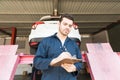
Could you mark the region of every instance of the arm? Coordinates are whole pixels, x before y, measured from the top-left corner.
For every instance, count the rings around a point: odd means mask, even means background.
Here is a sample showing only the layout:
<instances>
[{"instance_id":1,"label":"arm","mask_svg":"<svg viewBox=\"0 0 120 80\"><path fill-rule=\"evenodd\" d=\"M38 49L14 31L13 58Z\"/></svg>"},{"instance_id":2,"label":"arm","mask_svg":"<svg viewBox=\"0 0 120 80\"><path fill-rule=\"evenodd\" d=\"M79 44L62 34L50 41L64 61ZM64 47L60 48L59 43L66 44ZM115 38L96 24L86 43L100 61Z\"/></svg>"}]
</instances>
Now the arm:
<instances>
[{"instance_id":1,"label":"arm","mask_svg":"<svg viewBox=\"0 0 120 80\"><path fill-rule=\"evenodd\" d=\"M33 64L35 67L36 68L42 70L48 69L50 66L49 65L52 59L53 58L47 58L47 56L48 52L47 54L48 46L46 46L46 42L45 41L41 41L41 43L39 45L34 59Z\"/></svg>"},{"instance_id":2,"label":"arm","mask_svg":"<svg viewBox=\"0 0 120 80\"><path fill-rule=\"evenodd\" d=\"M80 50L78 46L76 46L76 54L78 59L82 59L82 56ZM76 71L80 71L82 68L82 62L77 62L79 63L75 63Z\"/></svg>"}]
</instances>

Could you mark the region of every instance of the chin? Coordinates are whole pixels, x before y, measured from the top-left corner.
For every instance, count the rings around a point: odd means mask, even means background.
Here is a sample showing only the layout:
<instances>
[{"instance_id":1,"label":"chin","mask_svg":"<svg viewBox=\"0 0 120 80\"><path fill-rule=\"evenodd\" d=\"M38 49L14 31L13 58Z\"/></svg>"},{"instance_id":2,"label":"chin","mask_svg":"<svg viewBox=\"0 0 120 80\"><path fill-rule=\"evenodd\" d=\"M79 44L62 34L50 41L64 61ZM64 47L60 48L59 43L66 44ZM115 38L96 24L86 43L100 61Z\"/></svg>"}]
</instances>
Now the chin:
<instances>
[{"instance_id":1,"label":"chin","mask_svg":"<svg viewBox=\"0 0 120 80\"><path fill-rule=\"evenodd\" d=\"M64 36L68 36L68 34L64 34Z\"/></svg>"}]
</instances>

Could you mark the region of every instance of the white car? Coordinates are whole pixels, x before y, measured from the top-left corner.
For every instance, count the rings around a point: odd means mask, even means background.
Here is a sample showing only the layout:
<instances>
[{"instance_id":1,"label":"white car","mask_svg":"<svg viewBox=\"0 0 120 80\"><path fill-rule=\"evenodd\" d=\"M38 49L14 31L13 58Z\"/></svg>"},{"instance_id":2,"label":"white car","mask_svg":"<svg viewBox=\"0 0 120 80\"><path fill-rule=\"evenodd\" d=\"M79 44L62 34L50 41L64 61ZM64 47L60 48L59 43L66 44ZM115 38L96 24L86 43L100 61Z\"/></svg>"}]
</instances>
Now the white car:
<instances>
[{"instance_id":1,"label":"white car","mask_svg":"<svg viewBox=\"0 0 120 80\"><path fill-rule=\"evenodd\" d=\"M58 26L59 28L58 23L58 18L59 20L60 16L44 16L46 17L42 17L40 20L40 21L35 22L32 27L31 32L29 36L29 40L30 50L30 54L35 54L36 50L38 46L38 45L42 39L49 36L55 34L58 30ZM78 45L79 46L80 46L81 38L79 31L76 27L75 29L76 26L73 28L72 29L69 35L68 35L71 39L75 40Z\"/></svg>"}]
</instances>

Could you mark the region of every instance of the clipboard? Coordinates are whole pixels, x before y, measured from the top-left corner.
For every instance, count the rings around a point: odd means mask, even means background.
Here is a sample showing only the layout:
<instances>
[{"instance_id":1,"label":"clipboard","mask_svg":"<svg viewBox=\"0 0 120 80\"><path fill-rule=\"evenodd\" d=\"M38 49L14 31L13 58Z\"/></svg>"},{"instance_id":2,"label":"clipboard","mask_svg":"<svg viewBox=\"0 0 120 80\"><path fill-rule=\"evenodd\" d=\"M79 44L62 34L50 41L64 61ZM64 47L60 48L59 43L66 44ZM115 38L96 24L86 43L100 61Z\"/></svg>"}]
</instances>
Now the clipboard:
<instances>
[{"instance_id":1,"label":"clipboard","mask_svg":"<svg viewBox=\"0 0 120 80\"><path fill-rule=\"evenodd\" d=\"M73 59L67 58L66 58L62 60L53 64L53 66L59 66L64 63L73 64L78 62L82 62L82 59L78 59L72 58Z\"/></svg>"}]
</instances>

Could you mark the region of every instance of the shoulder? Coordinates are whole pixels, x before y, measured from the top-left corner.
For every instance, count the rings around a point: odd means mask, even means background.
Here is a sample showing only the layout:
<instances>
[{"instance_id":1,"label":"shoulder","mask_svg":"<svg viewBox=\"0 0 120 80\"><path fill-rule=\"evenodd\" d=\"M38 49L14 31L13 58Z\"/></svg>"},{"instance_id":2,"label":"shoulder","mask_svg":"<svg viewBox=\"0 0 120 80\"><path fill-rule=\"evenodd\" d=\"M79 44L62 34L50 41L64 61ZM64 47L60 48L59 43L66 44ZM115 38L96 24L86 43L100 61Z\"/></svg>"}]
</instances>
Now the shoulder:
<instances>
[{"instance_id":1,"label":"shoulder","mask_svg":"<svg viewBox=\"0 0 120 80\"><path fill-rule=\"evenodd\" d=\"M54 39L54 36L50 36L43 38L43 40L41 41L46 42Z\"/></svg>"},{"instance_id":2,"label":"shoulder","mask_svg":"<svg viewBox=\"0 0 120 80\"><path fill-rule=\"evenodd\" d=\"M44 44L49 44L53 42L54 40L55 42L55 39L53 35L46 37L42 39L41 43Z\"/></svg>"},{"instance_id":3,"label":"shoulder","mask_svg":"<svg viewBox=\"0 0 120 80\"><path fill-rule=\"evenodd\" d=\"M70 38L69 39L69 44L73 45L74 47L78 47L78 46L75 40L74 40Z\"/></svg>"},{"instance_id":4,"label":"shoulder","mask_svg":"<svg viewBox=\"0 0 120 80\"><path fill-rule=\"evenodd\" d=\"M73 40L70 38L68 38L69 43L74 44L76 44L75 40Z\"/></svg>"}]
</instances>

